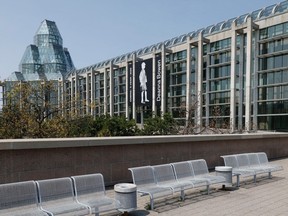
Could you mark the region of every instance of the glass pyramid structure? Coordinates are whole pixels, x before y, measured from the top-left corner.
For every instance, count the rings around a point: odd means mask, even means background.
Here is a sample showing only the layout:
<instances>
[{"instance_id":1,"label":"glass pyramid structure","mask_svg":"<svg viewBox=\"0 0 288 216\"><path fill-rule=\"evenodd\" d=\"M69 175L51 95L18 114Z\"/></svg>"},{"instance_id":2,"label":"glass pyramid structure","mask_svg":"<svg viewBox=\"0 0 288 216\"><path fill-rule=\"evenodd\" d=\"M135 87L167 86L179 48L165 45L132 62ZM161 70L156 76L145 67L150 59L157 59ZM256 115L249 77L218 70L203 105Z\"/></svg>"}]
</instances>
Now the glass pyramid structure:
<instances>
[{"instance_id":1,"label":"glass pyramid structure","mask_svg":"<svg viewBox=\"0 0 288 216\"><path fill-rule=\"evenodd\" d=\"M36 33L34 37L34 44L29 45L26 49L20 63L19 68L19 72L12 73L8 80L11 81L22 81L45 80L59 80L64 76L70 71L75 69L68 49L63 47L63 41L60 33L54 21L44 20L41 24Z\"/></svg>"}]
</instances>

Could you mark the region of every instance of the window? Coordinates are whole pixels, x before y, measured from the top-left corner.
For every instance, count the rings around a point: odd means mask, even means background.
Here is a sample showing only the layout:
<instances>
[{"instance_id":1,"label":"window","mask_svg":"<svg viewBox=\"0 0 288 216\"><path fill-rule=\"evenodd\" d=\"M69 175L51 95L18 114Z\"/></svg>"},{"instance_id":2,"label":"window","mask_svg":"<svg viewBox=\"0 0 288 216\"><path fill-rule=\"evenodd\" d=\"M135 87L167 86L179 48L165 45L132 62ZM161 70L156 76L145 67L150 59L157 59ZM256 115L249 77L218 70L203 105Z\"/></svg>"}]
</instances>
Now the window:
<instances>
[{"instance_id":1,"label":"window","mask_svg":"<svg viewBox=\"0 0 288 216\"><path fill-rule=\"evenodd\" d=\"M284 34L283 33L283 24L278 24L280 25L276 25L275 28L275 36L280 35Z\"/></svg>"}]
</instances>

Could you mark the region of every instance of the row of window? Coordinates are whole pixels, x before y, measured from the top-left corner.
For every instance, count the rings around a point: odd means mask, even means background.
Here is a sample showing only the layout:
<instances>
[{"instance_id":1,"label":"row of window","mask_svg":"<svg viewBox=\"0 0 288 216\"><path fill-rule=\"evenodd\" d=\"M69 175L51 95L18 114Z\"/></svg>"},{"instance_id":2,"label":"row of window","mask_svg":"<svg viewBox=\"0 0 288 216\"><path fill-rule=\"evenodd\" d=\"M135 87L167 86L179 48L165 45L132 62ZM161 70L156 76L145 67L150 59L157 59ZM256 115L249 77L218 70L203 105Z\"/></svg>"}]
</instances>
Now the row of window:
<instances>
[{"instance_id":1,"label":"row of window","mask_svg":"<svg viewBox=\"0 0 288 216\"><path fill-rule=\"evenodd\" d=\"M261 43L259 49L259 53L260 55L269 54L275 52L279 52L288 49L288 38L282 38L284 39L279 39L277 40L264 43Z\"/></svg>"},{"instance_id":2,"label":"row of window","mask_svg":"<svg viewBox=\"0 0 288 216\"><path fill-rule=\"evenodd\" d=\"M275 69L276 68L288 67L288 54L284 55L274 56L262 58L259 59L259 71Z\"/></svg>"},{"instance_id":3,"label":"row of window","mask_svg":"<svg viewBox=\"0 0 288 216\"><path fill-rule=\"evenodd\" d=\"M276 25L266 28L264 28L260 30L259 39L261 40L265 39L270 38L281 35L286 34L288 33L288 22L284 23Z\"/></svg>"},{"instance_id":4,"label":"row of window","mask_svg":"<svg viewBox=\"0 0 288 216\"><path fill-rule=\"evenodd\" d=\"M284 83L288 83L288 70L283 70L285 71L280 71L265 73L260 73L258 76L258 80L259 86L262 86L275 84Z\"/></svg>"},{"instance_id":5,"label":"row of window","mask_svg":"<svg viewBox=\"0 0 288 216\"><path fill-rule=\"evenodd\" d=\"M258 89L258 100L271 100L284 99L288 99L288 86L286 85L284 86L278 86L266 87L262 87Z\"/></svg>"}]
</instances>

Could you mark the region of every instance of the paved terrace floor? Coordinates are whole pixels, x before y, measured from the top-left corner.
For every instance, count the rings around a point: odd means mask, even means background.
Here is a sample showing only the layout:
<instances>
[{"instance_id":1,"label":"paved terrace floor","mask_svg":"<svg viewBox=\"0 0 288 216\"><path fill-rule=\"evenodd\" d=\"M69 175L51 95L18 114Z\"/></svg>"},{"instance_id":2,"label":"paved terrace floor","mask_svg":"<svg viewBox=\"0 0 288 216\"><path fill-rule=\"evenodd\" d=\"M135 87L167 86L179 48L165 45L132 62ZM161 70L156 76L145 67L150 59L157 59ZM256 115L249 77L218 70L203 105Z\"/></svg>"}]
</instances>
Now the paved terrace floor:
<instances>
[{"instance_id":1,"label":"paved terrace floor","mask_svg":"<svg viewBox=\"0 0 288 216\"><path fill-rule=\"evenodd\" d=\"M221 185L212 186L210 195L206 195L201 189L194 189L186 191L186 196L185 201L179 201L178 196L168 197L164 199L159 199L155 201L155 208L153 211L144 209L149 202L149 196L137 197L138 209L128 213L128 216L180 216L189 216L193 215L206 216L222 216L226 215L233 216L241 215L250 216L265 216L288 215L288 158L286 159L277 160L270 162L282 165L284 170L272 173L272 179L268 179L268 175L261 175L257 176L257 181L255 185L251 177L244 178L240 178L240 187L222 190ZM113 197L114 193L113 189L107 191L107 195ZM120 215L118 214L112 213L107 215ZM233 183L236 183L236 179L233 178Z\"/></svg>"}]
</instances>

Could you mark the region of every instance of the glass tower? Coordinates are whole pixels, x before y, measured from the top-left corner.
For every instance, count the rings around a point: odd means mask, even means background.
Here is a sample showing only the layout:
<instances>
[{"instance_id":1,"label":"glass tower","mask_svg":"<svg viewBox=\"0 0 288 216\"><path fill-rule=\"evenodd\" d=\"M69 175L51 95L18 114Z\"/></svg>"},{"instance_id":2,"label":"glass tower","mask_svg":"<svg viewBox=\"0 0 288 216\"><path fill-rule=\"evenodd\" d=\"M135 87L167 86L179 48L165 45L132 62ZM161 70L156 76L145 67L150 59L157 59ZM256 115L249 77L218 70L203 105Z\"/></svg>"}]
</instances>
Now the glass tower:
<instances>
[{"instance_id":1,"label":"glass tower","mask_svg":"<svg viewBox=\"0 0 288 216\"><path fill-rule=\"evenodd\" d=\"M22 81L45 80L59 80L64 76L70 71L75 69L68 49L63 47L63 41L60 33L54 21L44 20L41 24L36 33L34 37L34 44L29 45L26 49L20 63L19 68L19 72L14 72L7 80L14 81Z\"/></svg>"}]
</instances>

